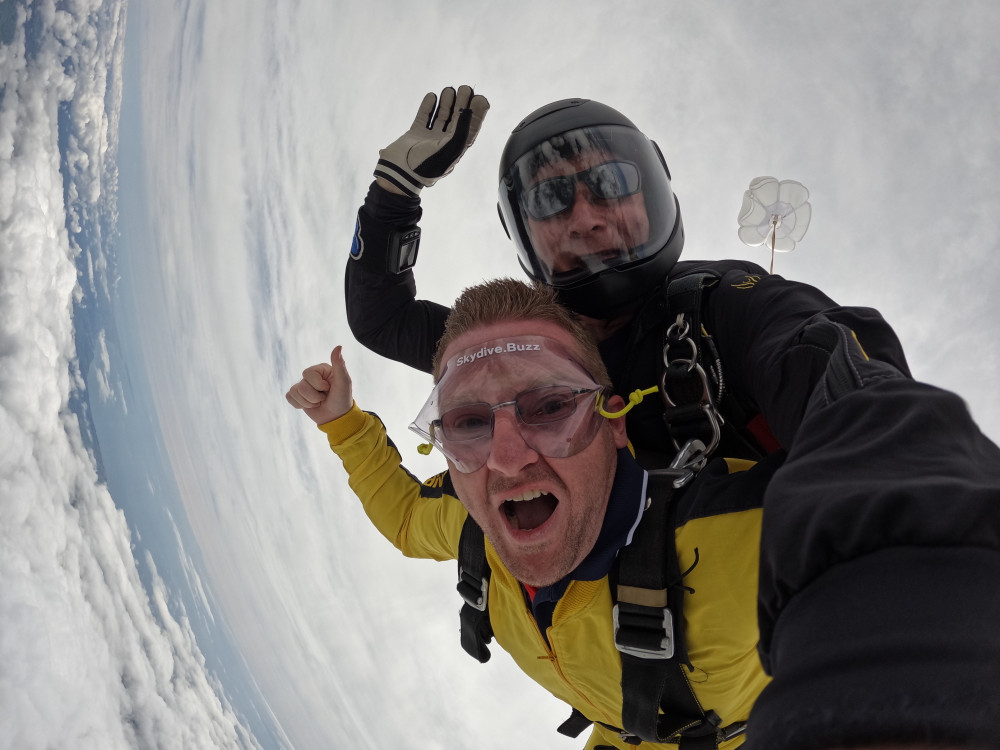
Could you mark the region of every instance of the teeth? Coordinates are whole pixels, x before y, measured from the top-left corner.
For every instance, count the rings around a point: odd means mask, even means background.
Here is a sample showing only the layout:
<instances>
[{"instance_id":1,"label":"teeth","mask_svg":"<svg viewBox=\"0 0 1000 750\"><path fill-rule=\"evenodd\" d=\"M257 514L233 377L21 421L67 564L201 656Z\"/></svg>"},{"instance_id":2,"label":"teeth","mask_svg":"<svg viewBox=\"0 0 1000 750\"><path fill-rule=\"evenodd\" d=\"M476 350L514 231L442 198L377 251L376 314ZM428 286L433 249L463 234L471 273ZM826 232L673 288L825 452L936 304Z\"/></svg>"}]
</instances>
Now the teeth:
<instances>
[{"instance_id":1,"label":"teeth","mask_svg":"<svg viewBox=\"0 0 1000 750\"><path fill-rule=\"evenodd\" d=\"M542 491L536 490L528 490L520 495L507 498L506 502L518 502L536 499L544 494Z\"/></svg>"}]
</instances>

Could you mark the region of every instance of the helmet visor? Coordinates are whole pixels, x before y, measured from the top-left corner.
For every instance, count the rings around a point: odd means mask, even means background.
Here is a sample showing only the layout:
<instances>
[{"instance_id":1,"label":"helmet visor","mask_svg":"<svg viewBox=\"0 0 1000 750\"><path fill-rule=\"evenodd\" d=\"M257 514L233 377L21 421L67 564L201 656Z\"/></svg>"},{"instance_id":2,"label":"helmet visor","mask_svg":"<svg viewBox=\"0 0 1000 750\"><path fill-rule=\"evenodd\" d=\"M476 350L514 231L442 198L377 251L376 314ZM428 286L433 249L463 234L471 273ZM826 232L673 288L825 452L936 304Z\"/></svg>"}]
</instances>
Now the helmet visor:
<instances>
[{"instance_id":1,"label":"helmet visor","mask_svg":"<svg viewBox=\"0 0 1000 750\"><path fill-rule=\"evenodd\" d=\"M552 136L514 161L501 183L500 206L508 227L516 227L515 237L521 262L533 277L553 286L568 286L598 274L650 258L664 246L672 234L677 216L667 172L653 144L639 131L619 125L580 128Z\"/></svg>"}]
</instances>

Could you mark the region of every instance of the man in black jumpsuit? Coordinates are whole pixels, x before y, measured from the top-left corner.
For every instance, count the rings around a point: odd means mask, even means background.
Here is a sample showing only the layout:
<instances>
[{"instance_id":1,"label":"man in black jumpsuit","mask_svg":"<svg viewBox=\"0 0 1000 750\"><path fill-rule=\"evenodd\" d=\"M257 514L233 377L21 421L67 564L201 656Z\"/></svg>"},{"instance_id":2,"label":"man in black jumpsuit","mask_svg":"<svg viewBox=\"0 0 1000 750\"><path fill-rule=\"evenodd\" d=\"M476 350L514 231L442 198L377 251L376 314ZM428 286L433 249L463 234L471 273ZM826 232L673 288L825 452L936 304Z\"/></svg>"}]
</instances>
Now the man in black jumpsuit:
<instances>
[{"instance_id":1,"label":"man in black jumpsuit","mask_svg":"<svg viewBox=\"0 0 1000 750\"><path fill-rule=\"evenodd\" d=\"M717 453L784 461L765 494L759 594L760 656L774 682L761 694L751 716L746 747L755 750L856 747L995 748L1000 690L1000 450L982 435L959 396L912 380L899 340L878 312L870 308L842 307L811 286L775 277L749 261L678 261L684 240L680 211L660 149L620 113L595 101L565 100L540 108L514 129L500 162L500 213L528 276L557 288L561 299L590 323L619 395L663 385L664 371L688 362L702 377L711 407L666 410L659 396L644 399L627 415L629 435L644 465L663 465L691 435L712 446L717 406L727 420ZM475 138L489 105L466 86L425 97L410 131L381 152L375 178L359 216L346 276L347 317L358 341L379 354L428 372L449 308L417 298L413 279L420 190L448 173ZM673 337L683 322L709 334ZM668 294L668 282L697 279L678 294Z\"/></svg>"}]
</instances>

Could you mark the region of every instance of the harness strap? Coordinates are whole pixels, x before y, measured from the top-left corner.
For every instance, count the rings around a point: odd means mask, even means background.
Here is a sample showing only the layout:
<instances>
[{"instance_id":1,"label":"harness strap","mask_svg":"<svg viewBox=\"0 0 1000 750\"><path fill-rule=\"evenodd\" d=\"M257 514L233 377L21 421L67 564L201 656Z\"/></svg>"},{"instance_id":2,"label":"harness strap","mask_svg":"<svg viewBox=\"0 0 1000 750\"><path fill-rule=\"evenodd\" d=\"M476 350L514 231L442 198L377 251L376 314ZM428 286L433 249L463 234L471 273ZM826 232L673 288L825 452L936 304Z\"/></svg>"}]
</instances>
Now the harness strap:
<instances>
[{"instance_id":1,"label":"harness strap","mask_svg":"<svg viewBox=\"0 0 1000 750\"><path fill-rule=\"evenodd\" d=\"M557 728L557 732L566 736L575 738L579 736L582 732L594 723L589 719L580 711L574 707L569 718L568 718Z\"/></svg>"},{"instance_id":2,"label":"harness strap","mask_svg":"<svg viewBox=\"0 0 1000 750\"><path fill-rule=\"evenodd\" d=\"M493 640L493 632L489 617L488 600L490 569L486 558L484 533L469 515L464 523L460 538L458 557L458 582L457 589L464 602L460 612L460 636L463 649L481 663L486 663L491 657L488 645Z\"/></svg>"},{"instance_id":3,"label":"harness strap","mask_svg":"<svg viewBox=\"0 0 1000 750\"><path fill-rule=\"evenodd\" d=\"M649 503L629 545L619 553L615 611L617 615L615 643L621 653L624 730L640 740L657 743L680 740L682 750L700 748L702 735L708 736L712 744L702 746L715 748L717 720L713 723L696 698L682 666L690 666L683 636L683 589L673 530L673 494L675 489L676 471L649 473Z\"/></svg>"}]
</instances>

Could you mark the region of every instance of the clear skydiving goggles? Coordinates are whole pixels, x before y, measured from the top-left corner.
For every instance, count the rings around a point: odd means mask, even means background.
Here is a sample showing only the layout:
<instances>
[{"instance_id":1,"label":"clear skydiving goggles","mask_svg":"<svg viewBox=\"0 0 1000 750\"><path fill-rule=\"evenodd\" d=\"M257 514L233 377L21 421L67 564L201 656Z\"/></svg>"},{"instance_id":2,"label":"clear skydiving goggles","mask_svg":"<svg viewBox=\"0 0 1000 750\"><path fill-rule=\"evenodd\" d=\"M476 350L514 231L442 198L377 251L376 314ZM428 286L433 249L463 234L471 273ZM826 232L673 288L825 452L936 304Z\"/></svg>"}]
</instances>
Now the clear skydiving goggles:
<instances>
[{"instance_id":1,"label":"clear skydiving goggles","mask_svg":"<svg viewBox=\"0 0 1000 750\"><path fill-rule=\"evenodd\" d=\"M521 199L523 209L532 219L540 221L553 217L572 208L575 200L576 186L577 182L583 182L595 198L607 201L620 199L638 193L642 187L639 166L629 161L609 161L570 175L552 177L533 185L525 191Z\"/></svg>"},{"instance_id":2,"label":"clear skydiving goggles","mask_svg":"<svg viewBox=\"0 0 1000 750\"><path fill-rule=\"evenodd\" d=\"M531 449L543 456L561 458L574 456L590 445L600 428L606 388L597 383L560 342L541 336L516 336L492 340L463 350L448 360L442 376L410 428L440 450L460 473L472 473L483 467L491 455L496 411L512 406L519 436ZM510 394L510 398L497 403L486 402L478 394Z\"/></svg>"}]
</instances>

